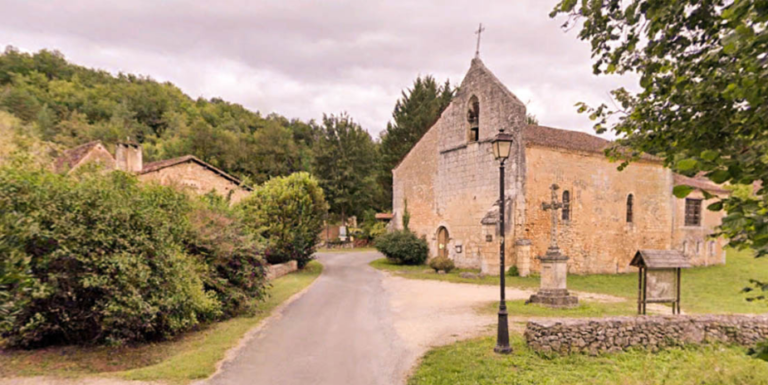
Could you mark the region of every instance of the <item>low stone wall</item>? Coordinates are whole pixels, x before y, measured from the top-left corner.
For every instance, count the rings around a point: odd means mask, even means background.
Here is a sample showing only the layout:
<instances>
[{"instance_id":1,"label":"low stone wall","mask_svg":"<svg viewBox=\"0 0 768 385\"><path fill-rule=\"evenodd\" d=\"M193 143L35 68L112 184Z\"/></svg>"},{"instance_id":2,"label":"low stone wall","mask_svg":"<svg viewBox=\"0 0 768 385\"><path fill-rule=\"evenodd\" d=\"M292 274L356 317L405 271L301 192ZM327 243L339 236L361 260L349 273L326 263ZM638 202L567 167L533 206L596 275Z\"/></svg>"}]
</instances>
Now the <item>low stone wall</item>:
<instances>
[{"instance_id":1,"label":"low stone wall","mask_svg":"<svg viewBox=\"0 0 768 385\"><path fill-rule=\"evenodd\" d=\"M285 263L280 264L268 265L266 271L266 276L268 280L272 280L280 277L297 270L298 266L296 261L290 261Z\"/></svg>"},{"instance_id":2,"label":"low stone wall","mask_svg":"<svg viewBox=\"0 0 768 385\"><path fill-rule=\"evenodd\" d=\"M567 354L572 353L587 353L593 355L605 352L619 352L631 347L643 347L654 351L664 347L711 342L722 342L749 346L768 339L768 314L764 315L712 315L670 316L646 316L581 319L555 319L532 321L528 322L524 336L529 347L538 352Z\"/></svg>"}]
</instances>

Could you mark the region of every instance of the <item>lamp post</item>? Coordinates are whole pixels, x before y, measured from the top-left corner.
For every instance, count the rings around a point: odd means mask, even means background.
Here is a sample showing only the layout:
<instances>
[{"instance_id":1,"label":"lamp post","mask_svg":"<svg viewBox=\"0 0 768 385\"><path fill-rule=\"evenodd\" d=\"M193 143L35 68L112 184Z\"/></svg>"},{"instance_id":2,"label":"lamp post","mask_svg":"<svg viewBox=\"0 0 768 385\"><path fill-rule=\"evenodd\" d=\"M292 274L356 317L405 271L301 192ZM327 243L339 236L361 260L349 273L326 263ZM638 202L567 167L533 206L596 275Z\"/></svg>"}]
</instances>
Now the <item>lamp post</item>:
<instances>
[{"instance_id":1,"label":"lamp post","mask_svg":"<svg viewBox=\"0 0 768 385\"><path fill-rule=\"evenodd\" d=\"M513 141L513 136L501 129L492 142L492 148L495 159L499 161L499 184L500 188L499 209L500 249L500 299L498 317L497 344L494 350L496 353L507 354L512 350L509 344L508 316L505 299L505 184L504 180L505 168L505 162L509 158Z\"/></svg>"}]
</instances>

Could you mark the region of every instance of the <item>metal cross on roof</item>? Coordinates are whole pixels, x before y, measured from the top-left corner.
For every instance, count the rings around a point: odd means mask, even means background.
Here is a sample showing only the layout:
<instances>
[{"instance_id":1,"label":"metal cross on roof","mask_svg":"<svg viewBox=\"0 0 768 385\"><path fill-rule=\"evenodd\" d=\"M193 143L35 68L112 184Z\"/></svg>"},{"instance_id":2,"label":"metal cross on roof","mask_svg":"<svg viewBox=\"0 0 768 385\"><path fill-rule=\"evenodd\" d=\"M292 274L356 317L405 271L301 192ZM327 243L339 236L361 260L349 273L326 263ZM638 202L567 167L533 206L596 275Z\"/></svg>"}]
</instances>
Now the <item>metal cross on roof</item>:
<instances>
[{"instance_id":1,"label":"metal cross on roof","mask_svg":"<svg viewBox=\"0 0 768 385\"><path fill-rule=\"evenodd\" d=\"M558 210L562 208L563 204L558 201L557 191L560 187L556 184L552 184L550 188L551 192L551 202L547 203L548 202L542 202L542 210L551 211L551 219L552 223L551 230L551 240L550 249L557 249L557 226Z\"/></svg>"},{"instance_id":2,"label":"metal cross on roof","mask_svg":"<svg viewBox=\"0 0 768 385\"><path fill-rule=\"evenodd\" d=\"M477 34L477 39L476 52L475 56L476 58L479 57L479 49L481 37L481 33L486 29L482 26L482 23L480 23L477 31L475 31L475 34Z\"/></svg>"}]
</instances>

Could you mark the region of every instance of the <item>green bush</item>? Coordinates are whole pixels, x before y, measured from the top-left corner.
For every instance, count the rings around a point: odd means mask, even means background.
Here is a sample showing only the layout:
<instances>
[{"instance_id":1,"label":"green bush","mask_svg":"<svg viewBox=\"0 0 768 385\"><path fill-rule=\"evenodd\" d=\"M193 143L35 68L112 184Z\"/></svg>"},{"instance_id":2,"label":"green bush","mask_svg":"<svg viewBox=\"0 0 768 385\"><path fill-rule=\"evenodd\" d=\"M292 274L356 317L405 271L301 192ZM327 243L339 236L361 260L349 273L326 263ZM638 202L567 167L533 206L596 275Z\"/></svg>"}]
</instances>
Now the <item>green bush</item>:
<instances>
[{"instance_id":1,"label":"green bush","mask_svg":"<svg viewBox=\"0 0 768 385\"><path fill-rule=\"evenodd\" d=\"M513 277L517 277L520 275L519 272L518 267L515 265L514 265L510 267L507 272L507 276Z\"/></svg>"},{"instance_id":2,"label":"green bush","mask_svg":"<svg viewBox=\"0 0 768 385\"><path fill-rule=\"evenodd\" d=\"M426 239L417 237L414 233L406 230L399 230L379 236L375 241L375 247L391 261L398 264L413 265L421 265L426 261L428 254L428 247Z\"/></svg>"},{"instance_id":3,"label":"green bush","mask_svg":"<svg viewBox=\"0 0 768 385\"><path fill-rule=\"evenodd\" d=\"M244 221L266 240L265 256L268 262L273 264L296 260L301 269L310 261L318 243L320 233L323 229L323 221L328 207L322 190L315 179L307 173L301 172L285 177L274 178L259 187L247 198L239 204Z\"/></svg>"},{"instance_id":4,"label":"green bush","mask_svg":"<svg viewBox=\"0 0 768 385\"><path fill-rule=\"evenodd\" d=\"M437 272L441 270L445 271L447 273L455 269L455 265L453 261L446 257L436 257L429 261L429 266Z\"/></svg>"},{"instance_id":5,"label":"green bush","mask_svg":"<svg viewBox=\"0 0 768 385\"><path fill-rule=\"evenodd\" d=\"M103 176L97 173L83 174L73 178L39 170L5 167L0 169L0 261L0 283L3 294L0 306L0 331L10 345L28 347L62 343L116 343L167 338L221 316L221 306L214 293L205 291L202 277L207 268L199 259L185 255L182 245L188 236L190 201L186 195L162 186L139 187L135 177L117 171Z\"/></svg>"},{"instance_id":6,"label":"green bush","mask_svg":"<svg viewBox=\"0 0 768 385\"><path fill-rule=\"evenodd\" d=\"M375 218L376 211L371 209L365 211L361 228L362 232L360 238L364 239L372 243L377 237L386 233L386 223L380 221Z\"/></svg>"},{"instance_id":7,"label":"green bush","mask_svg":"<svg viewBox=\"0 0 768 385\"><path fill-rule=\"evenodd\" d=\"M185 244L187 252L192 255L200 256L208 268L203 278L205 289L214 292L222 306L223 316L230 317L255 310L258 300L264 298L266 286L265 270L266 264L262 257L262 239L245 225L221 196L208 194L204 197L190 215L190 232Z\"/></svg>"}]
</instances>

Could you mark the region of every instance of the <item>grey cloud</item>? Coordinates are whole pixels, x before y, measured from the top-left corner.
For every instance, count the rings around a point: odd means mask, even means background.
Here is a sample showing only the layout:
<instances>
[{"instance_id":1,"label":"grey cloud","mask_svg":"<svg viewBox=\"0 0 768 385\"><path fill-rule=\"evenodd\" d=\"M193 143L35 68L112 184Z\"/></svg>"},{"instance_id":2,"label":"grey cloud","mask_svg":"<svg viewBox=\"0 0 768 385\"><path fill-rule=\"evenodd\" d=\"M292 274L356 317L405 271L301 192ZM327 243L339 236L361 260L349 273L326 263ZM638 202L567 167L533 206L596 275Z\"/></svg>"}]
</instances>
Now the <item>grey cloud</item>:
<instances>
[{"instance_id":1,"label":"grey cloud","mask_svg":"<svg viewBox=\"0 0 768 385\"><path fill-rule=\"evenodd\" d=\"M307 119L346 110L374 134L384 128L401 89L408 87L417 75L434 74L439 79L450 78L453 83L459 82L473 55L477 24L482 21L486 27L480 56L509 88L531 102L529 108L544 124L588 131L591 124L571 107L578 100L597 102L607 100L606 92L619 85L631 84L633 79L597 78L591 75L589 46L558 28L563 21L550 19L547 14L557 1L438 1L260 1L32 1L0 0L0 13L4 15L0 31L0 44L11 44L25 50L57 47L72 61L113 71L139 72L173 82L193 96L220 96L265 113L273 111L292 117Z\"/></svg>"}]
</instances>

